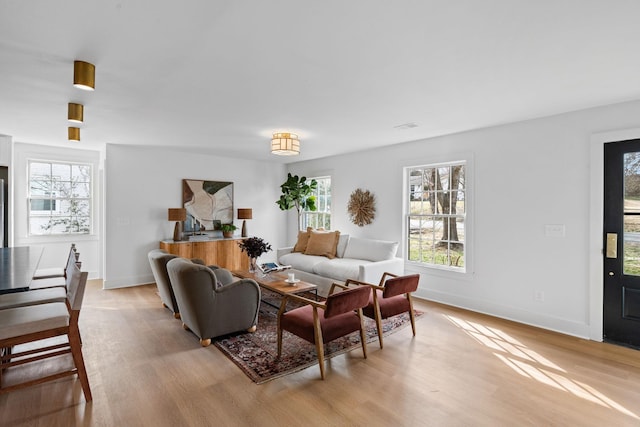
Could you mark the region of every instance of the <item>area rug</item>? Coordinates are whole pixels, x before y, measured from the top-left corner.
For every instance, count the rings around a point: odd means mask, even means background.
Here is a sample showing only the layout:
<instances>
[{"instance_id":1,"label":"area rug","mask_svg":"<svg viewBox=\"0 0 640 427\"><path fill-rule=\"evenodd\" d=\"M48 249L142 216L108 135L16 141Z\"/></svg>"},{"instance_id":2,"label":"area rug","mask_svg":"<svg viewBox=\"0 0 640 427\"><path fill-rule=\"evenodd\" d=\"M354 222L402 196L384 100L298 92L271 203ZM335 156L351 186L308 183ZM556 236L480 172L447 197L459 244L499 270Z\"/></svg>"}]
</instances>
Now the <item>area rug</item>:
<instances>
[{"instance_id":1,"label":"area rug","mask_svg":"<svg viewBox=\"0 0 640 427\"><path fill-rule=\"evenodd\" d=\"M212 343L234 362L250 379L259 384L299 371L312 366L317 367L318 362L314 345L286 331L283 332L283 349L281 358L277 359L277 314L280 297L268 291L262 290L262 301L260 306L257 331L253 333L243 333L221 337ZM361 348L359 334L356 332L325 344L325 358L330 358L353 350ZM389 335L411 324L409 317L406 313L383 321L383 336ZM365 318L367 343L377 342L378 338L374 320ZM424 313L416 310L416 320ZM294 308L290 302L287 309Z\"/></svg>"}]
</instances>

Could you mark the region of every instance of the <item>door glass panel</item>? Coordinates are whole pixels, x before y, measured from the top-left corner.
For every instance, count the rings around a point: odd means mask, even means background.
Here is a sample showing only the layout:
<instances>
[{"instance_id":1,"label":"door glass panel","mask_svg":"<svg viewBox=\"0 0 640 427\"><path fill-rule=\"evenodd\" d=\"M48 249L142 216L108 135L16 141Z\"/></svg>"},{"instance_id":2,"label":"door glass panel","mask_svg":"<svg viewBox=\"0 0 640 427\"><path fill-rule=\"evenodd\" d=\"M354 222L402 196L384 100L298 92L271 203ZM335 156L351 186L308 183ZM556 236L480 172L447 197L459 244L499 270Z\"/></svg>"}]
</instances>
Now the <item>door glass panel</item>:
<instances>
[{"instance_id":1,"label":"door glass panel","mask_svg":"<svg viewBox=\"0 0 640 427\"><path fill-rule=\"evenodd\" d=\"M629 216L625 215L624 220L624 233L623 252L624 256L623 263L623 271L625 275L633 275L640 276L640 216L633 215Z\"/></svg>"},{"instance_id":2,"label":"door glass panel","mask_svg":"<svg viewBox=\"0 0 640 427\"><path fill-rule=\"evenodd\" d=\"M624 213L640 213L640 152L631 152L624 155Z\"/></svg>"}]
</instances>

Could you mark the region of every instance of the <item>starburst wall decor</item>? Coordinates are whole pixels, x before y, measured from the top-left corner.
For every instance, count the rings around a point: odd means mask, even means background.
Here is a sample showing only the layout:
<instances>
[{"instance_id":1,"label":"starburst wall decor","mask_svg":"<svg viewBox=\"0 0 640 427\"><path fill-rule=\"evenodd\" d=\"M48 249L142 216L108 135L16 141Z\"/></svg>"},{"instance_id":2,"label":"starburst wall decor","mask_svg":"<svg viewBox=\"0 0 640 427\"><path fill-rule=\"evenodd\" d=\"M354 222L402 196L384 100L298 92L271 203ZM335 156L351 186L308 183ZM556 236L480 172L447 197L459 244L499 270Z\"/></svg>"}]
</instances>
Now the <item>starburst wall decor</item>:
<instances>
[{"instance_id":1,"label":"starburst wall decor","mask_svg":"<svg viewBox=\"0 0 640 427\"><path fill-rule=\"evenodd\" d=\"M375 196L368 190L357 189L351 194L347 209L351 220L355 224L361 227L372 223L375 216Z\"/></svg>"}]
</instances>

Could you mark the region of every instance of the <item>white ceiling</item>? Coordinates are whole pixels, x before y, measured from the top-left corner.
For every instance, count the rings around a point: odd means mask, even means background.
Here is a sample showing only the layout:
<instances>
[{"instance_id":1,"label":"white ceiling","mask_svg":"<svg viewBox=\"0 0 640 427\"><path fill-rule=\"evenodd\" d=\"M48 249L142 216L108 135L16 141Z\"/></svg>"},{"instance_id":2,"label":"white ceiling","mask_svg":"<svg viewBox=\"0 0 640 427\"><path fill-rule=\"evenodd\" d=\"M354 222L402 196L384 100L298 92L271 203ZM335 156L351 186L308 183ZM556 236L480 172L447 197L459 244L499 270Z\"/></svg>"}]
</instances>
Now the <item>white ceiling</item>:
<instances>
[{"instance_id":1,"label":"white ceiling","mask_svg":"<svg viewBox=\"0 0 640 427\"><path fill-rule=\"evenodd\" d=\"M251 0L126 0L0 0L0 133L12 136L14 141L65 146L97 148L106 143L180 147L185 150L284 162L310 159L640 98L640 1L634 0ZM286 159L269 154L269 136L277 130L299 133L303 154ZM72 87L73 62L76 58L96 64L96 92L84 92ZM86 114L80 143L67 142L67 102L83 102ZM418 127L400 130L395 127L412 122Z\"/></svg>"}]
</instances>

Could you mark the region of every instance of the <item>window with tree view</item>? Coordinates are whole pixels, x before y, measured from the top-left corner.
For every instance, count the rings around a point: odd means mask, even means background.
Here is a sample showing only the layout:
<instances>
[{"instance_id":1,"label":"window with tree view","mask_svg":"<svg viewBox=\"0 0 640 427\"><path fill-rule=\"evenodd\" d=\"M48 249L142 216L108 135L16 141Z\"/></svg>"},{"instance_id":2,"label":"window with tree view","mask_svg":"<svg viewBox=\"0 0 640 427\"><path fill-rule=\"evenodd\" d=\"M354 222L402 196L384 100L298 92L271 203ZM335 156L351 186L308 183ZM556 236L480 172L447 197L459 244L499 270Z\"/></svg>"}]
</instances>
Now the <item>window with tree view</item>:
<instances>
[{"instance_id":1,"label":"window with tree view","mask_svg":"<svg viewBox=\"0 0 640 427\"><path fill-rule=\"evenodd\" d=\"M315 229L322 228L329 231L331 228L331 177L326 176L324 177L319 177L311 178L317 180L317 186L314 192L316 211L304 211L303 216L303 230L307 227L311 227Z\"/></svg>"},{"instance_id":2,"label":"window with tree view","mask_svg":"<svg viewBox=\"0 0 640 427\"><path fill-rule=\"evenodd\" d=\"M432 266L465 271L465 220L466 212L465 167L466 161L446 164L430 165L410 168L407 175L408 179L407 234L407 260Z\"/></svg>"},{"instance_id":3,"label":"window with tree view","mask_svg":"<svg viewBox=\"0 0 640 427\"><path fill-rule=\"evenodd\" d=\"M36 161L30 161L29 166L29 194L28 198L29 214L29 235L87 234L91 233L92 168L90 164L59 163Z\"/></svg>"}]
</instances>

